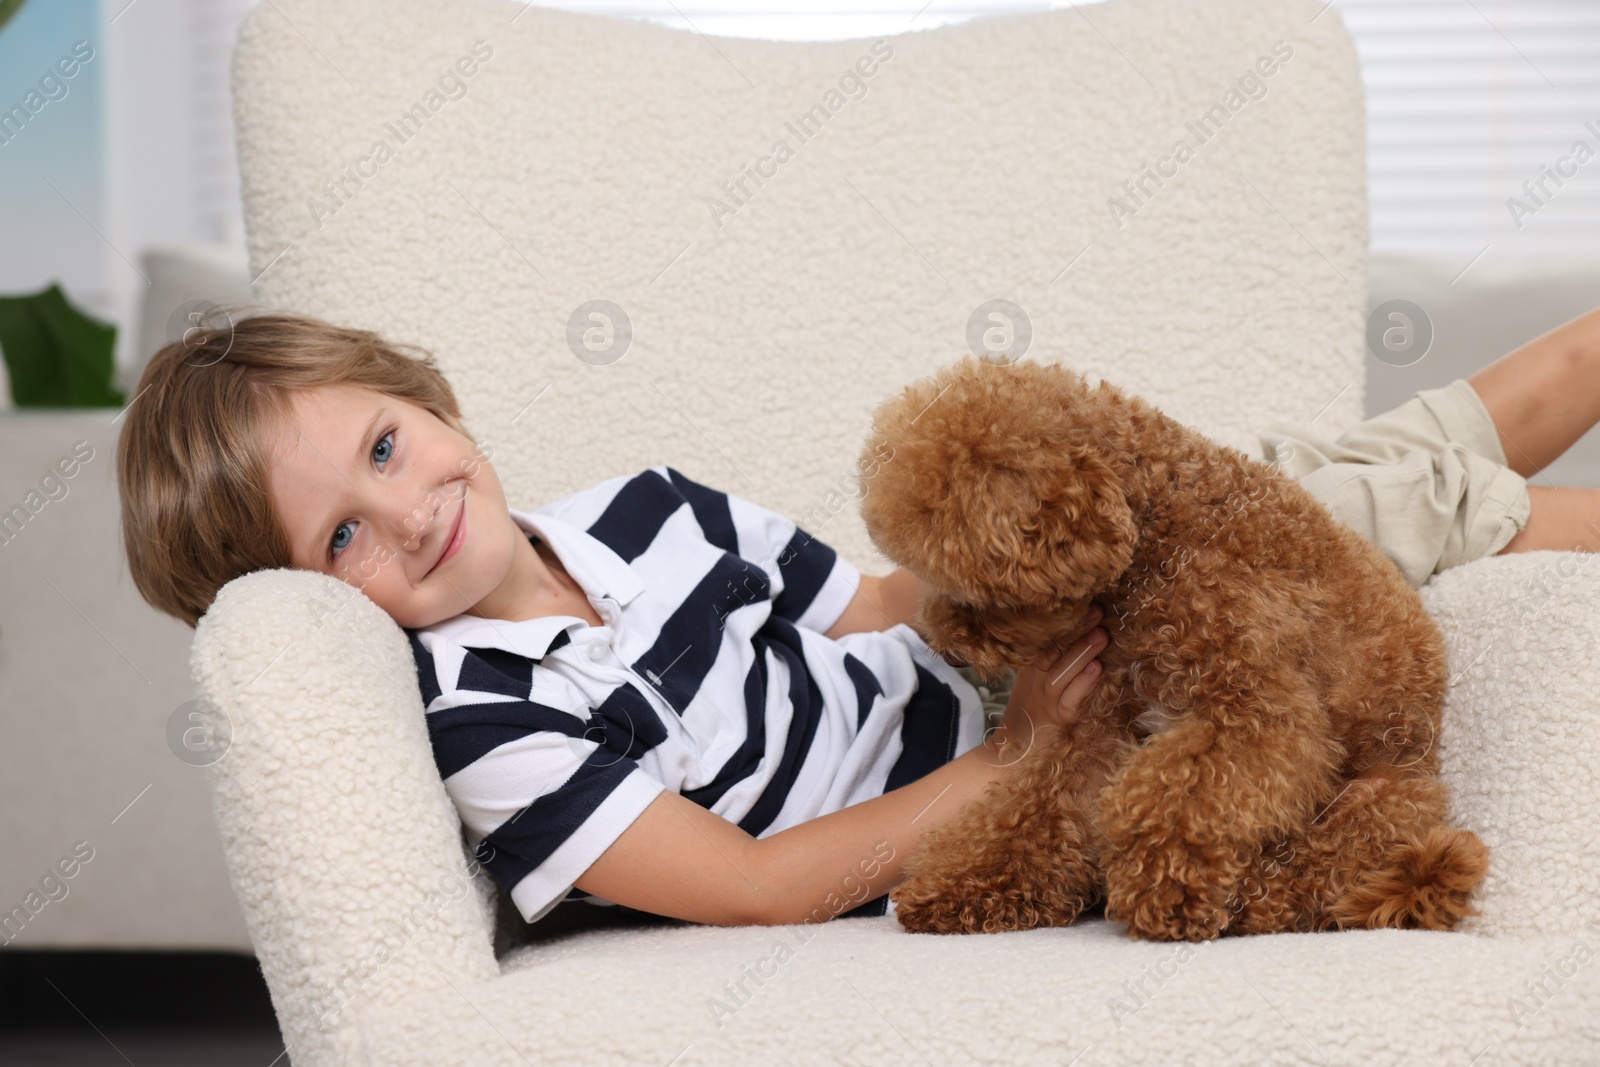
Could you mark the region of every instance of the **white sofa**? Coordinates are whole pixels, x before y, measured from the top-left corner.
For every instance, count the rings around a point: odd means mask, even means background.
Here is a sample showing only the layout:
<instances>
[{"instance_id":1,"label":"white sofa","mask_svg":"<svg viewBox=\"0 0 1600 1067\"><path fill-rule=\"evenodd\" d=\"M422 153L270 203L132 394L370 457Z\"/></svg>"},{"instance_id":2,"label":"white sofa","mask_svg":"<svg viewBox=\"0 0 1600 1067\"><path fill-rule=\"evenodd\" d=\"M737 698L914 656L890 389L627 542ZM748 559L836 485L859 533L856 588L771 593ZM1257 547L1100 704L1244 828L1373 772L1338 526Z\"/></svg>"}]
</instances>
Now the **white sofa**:
<instances>
[{"instance_id":1,"label":"white sofa","mask_svg":"<svg viewBox=\"0 0 1600 1067\"><path fill-rule=\"evenodd\" d=\"M1361 414L1366 232L1363 114L1354 54L1334 8L1259 0L1137 2L993 20L894 38L858 100L847 97L742 204L723 191L872 50L870 41L802 45L720 39L485 0L281 0L256 9L242 37L235 73L252 267L266 302L377 328L436 351L515 500L541 501L658 461L786 512L872 572L883 572L849 499L851 467L873 403L964 351L972 310L997 296L1024 307L1034 328L1031 354L1111 377L1228 444L1256 452L1253 428L1285 416L1350 426ZM1455 678L1442 745L1460 816L1495 849L1478 919L1460 934L1360 932L1228 940L1193 948L1130 942L1106 922L996 937L914 938L883 918L779 929L561 921L530 942L498 912L487 874L468 875L459 825L434 771L404 635L358 593L317 576L268 571L230 584L197 633L192 663L201 691L229 716L233 745L209 770L229 873L296 1064L596 1062L1218 1062L1580 1062L1593 1051L1600 984L1575 945L1600 946L1595 760L1600 754L1593 616L1600 583L1581 557L1548 553L1482 561L1439 576L1423 593L1446 633ZM1216 135L1118 226L1106 204L1281 39L1295 52ZM617 362L584 362L566 347L568 316L596 297L626 308L634 339ZM386 160L376 165L373 144L481 40L494 49Z\"/></svg>"}]
</instances>

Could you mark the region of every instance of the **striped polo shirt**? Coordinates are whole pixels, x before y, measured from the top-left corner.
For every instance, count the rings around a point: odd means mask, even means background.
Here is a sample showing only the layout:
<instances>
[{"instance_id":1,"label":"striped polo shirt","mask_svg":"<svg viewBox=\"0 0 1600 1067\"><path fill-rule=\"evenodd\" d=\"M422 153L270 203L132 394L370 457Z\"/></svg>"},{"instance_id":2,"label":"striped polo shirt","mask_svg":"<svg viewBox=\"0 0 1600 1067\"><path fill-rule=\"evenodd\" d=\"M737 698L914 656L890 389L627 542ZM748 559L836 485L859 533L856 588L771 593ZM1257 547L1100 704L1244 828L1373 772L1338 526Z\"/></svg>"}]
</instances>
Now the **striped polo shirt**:
<instances>
[{"instance_id":1,"label":"striped polo shirt","mask_svg":"<svg viewBox=\"0 0 1600 1067\"><path fill-rule=\"evenodd\" d=\"M983 717L979 694L907 625L831 639L824 635L850 603L861 578L857 567L779 513L694 482L668 465L614 478L529 512L509 511L526 535L545 542L587 595L603 625L560 614L514 622L463 615L409 633L437 768L478 856L527 921L536 921L562 900L589 897L573 884L664 788L677 792L760 838L909 783L982 742ZM853 911L883 915L883 896Z\"/></svg>"}]
</instances>

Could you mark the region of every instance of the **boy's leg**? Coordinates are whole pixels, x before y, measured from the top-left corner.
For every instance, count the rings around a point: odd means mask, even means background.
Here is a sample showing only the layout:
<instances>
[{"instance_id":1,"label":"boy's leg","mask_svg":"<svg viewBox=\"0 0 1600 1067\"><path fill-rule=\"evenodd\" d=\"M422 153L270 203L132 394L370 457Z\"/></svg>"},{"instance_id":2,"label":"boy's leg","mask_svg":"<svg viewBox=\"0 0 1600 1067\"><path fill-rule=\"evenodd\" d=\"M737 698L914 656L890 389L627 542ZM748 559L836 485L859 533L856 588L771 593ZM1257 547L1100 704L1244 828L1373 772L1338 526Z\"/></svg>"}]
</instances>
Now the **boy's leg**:
<instances>
[{"instance_id":1,"label":"boy's leg","mask_svg":"<svg viewBox=\"0 0 1600 1067\"><path fill-rule=\"evenodd\" d=\"M1494 424L1509 467L1530 478L1560 456L1600 420L1600 308L1568 322L1514 350L1466 379L1477 393ZM1500 551L1504 553L1541 550L1600 551L1600 490L1530 483L1531 510L1526 525Z\"/></svg>"},{"instance_id":2,"label":"boy's leg","mask_svg":"<svg viewBox=\"0 0 1600 1067\"><path fill-rule=\"evenodd\" d=\"M1494 423L1508 466L1527 478L1548 466L1600 420L1600 309L1595 309L1529 342L1465 379L1475 390Z\"/></svg>"},{"instance_id":3,"label":"boy's leg","mask_svg":"<svg viewBox=\"0 0 1600 1067\"><path fill-rule=\"evenodd\" d=\"M1545 549L1600 551L1600 490L1526 484L1600 420L1600 308L1536 338L1471 376L1418 394L1397 409L1369 419L1332 442L1290 424L1274 424L1260 437L1269 463L1276 450L1286 458L1277 464L1327 503L1337 516L1379 544L1415 586L1427 580L1434 557L1438 570L1487 555Z\"/></svg>"},{"instance_id":4,"label":"boy's leg","mask_svg":"<svg viewBox=\"0 0 1600 1067\"><path fill-rule=\"evenodd\" d=\"M1500 554L1542 550L1600 551L1600 489L1528 485L1531 506L1526 525L1500 550Z\"/></svg>"},{"instance_id":5,"label":"boy's leg","mask_svg":"<svg viewBox=\"0 0 1600 1067\"><path fill-rule=\"evenodd\" d=\"M1422 391L1397 408L1367 420L1331 440L1308 427L1284 421L1266 426L1259 435L1265 458L1327 506L1334 517L1375 543L1415 588L1440 570L1500 552L1526 525L1531 511L1526 479L1507 465L1491 418L1472 388L1461 378L1447 386Z\"/></svg>"}]
</instances>

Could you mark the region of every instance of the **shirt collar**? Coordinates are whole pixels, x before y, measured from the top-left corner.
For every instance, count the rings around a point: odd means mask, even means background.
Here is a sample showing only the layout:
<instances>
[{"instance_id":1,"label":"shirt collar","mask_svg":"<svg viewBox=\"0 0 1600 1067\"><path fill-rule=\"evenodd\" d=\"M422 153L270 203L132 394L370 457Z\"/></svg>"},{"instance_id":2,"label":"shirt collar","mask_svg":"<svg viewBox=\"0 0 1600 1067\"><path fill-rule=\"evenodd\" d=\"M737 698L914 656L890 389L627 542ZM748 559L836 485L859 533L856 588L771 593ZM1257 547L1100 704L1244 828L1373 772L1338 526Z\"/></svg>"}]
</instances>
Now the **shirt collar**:
<instances>
[{"instance_id":1,"label":"shirt collar","mask_svg":"<svg viewBox=\"0 0 1600 1067\"><path fill-rule=\"evenodd\" d=\"M510 509L510 516L525 533L535 534L548 544L566 571L590 597L609 597L621 605L628 604L643 591L643 583L631 567L608 546L579 527L548 514ZM554 645L564 644L565 631L588 622L573 615L546 616L514 622L462 614L426 628L426 632L438 635L462 647L502 649L534 660L542 659Z\"/></svg>"}]
</instances>

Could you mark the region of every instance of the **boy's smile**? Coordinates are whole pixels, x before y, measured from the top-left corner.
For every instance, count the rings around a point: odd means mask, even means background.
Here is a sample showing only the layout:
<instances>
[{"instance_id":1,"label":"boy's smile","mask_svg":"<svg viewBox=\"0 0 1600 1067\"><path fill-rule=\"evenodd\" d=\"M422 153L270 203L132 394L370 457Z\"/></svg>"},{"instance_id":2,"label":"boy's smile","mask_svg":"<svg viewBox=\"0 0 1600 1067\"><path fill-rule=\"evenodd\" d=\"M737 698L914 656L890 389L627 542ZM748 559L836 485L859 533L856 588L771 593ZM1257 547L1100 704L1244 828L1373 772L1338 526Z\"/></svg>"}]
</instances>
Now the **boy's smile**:
<instances>
[{"instance_id":1,"label":"boy's smile","mask_svg":"<svg viewBox=\"0 0 1600 1067\"><path fill-rule=\"evenodd\" d=\"M430 567L428 575L456 555L465 539L466 531L465 521L467 510L464 499L463 504L457 511L456 515L447 532L445 541L437 560Z\"/></svg>"},{"instance_id":2,"label":"boy's smile","mask_svg":"<svg viewBox=\"0 0 1600 1067\"><path fill-rule=\"evenodd\" d=\"M291 394L291 418L272 426L269 479L273 507L289 540L292 566L328 574L359 588L403 627L422 628L463 613L512 620L548 613L547 605L570 601L575 585L546 564L510 515L496 472L472 441L421 406L363 387L341 383Z\"/></svg>"}]
</instances>

